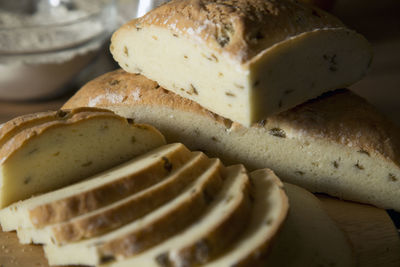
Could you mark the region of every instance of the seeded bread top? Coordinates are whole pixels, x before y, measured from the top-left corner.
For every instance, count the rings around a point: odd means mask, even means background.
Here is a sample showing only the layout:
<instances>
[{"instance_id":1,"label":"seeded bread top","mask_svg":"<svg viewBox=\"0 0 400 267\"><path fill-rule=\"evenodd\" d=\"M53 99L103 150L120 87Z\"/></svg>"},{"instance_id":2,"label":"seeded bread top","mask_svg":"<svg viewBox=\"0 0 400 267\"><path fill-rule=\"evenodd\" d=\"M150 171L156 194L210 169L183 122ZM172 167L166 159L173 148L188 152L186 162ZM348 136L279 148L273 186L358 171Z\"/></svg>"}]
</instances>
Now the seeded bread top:
<instances>
[{"instance_id":1,"label":"seeded bread top","mask_svg":"<svg viewBox=\"0 0 400 267\"><path fill-rule=\"evenodd\" d=\"M197 41L206 43L209 47L217 52L223 52L242 63L245 63L264 50L275 44L300 34L321 29L345 27L337 18L317 8L292 0L174 0L153 10L142 17L129 22L122 28L129 28L133 27L140 30L151 25L167 28L177 37L184 35Z\"/></svg>"},{"instance_id":2,"label":"seeded bread top","mask_svg":"<svg viewBox=\"0 0 400 267\"><path fill-rule=\"evenodd\" d=\"M400 130L382 115L370 104L359 96L345 89L341 89L325 94L318 98L307 102L292 109L270 117L255 124L250 128L263 128L267 131L276 131L277 135L289 138L301 138L305 137L325 140L353 147L362 153L369 154L379 154L400 166ZM233 131L242 131L247 129L243 126L210 112L194 102L179 96L162 88L156 83L140 75L127 73L121 69L106 74L88 83L65 104L64 108L72 108L84 106L91 106L108 108L116 110L120 107L131 107L138 105L154 107L154 113L158 107L165 107L180 111L185 111L208 117Z\"/></svg>"}]
</instances>

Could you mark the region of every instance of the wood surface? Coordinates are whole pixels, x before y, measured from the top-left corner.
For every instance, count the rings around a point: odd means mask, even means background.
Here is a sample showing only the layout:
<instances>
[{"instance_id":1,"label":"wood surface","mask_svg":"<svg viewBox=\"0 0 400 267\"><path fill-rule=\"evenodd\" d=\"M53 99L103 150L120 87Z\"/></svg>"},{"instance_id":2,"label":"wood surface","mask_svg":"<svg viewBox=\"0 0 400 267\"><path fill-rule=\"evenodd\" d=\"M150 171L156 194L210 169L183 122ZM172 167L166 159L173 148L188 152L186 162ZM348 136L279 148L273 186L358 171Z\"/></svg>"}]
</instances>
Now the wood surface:
<instances>
[{"instance_id":1,"label":"wood surface","mask_svg":"<svg viewBox=\"0 0 400 267\"><path fill-rule=\"evenodd\" d=\"M400 239L399 234L392 221L386 211L369 205L365 205L352 202L342 201L325 196L319 196L325 209L330 216L347 235L355 251L358 266L365 267L373 267L377 266L392 267L400 267Z\"/></svg>"},{"instance_id":2,"label":"wood surface","mask_svg":"<svg viewBox=\"0 0 400 267\"><path fill-rule=\"evenodd\" d=\"M385 210L366 205L343 201L324 196L319 196L324 208L331 217L344 232L348 237L354 249L356 259L359 267L374 267L372 266L396 267L400 266L400 239L396 229L393 223ZM43 253L41 246L35 245L20 245L15 232L0 232L0 267L16 267L35 266L47 267L48 265Z\"/></svg>"}]
</instances>

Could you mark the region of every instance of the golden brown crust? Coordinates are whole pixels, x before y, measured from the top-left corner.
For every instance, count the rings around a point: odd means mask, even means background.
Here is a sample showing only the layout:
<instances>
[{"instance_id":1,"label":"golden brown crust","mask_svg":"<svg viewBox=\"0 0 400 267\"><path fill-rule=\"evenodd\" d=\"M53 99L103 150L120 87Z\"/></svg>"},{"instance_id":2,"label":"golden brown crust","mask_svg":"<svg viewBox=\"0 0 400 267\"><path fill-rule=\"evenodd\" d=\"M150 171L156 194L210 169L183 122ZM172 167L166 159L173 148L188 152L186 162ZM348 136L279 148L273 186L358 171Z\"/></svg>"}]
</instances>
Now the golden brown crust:
<instances>
[{"instance_id":1,"label":"golden brown crust","mask_svg":"<svg viewBox=\"0 0 400 267\"><path fill-rule=\"evenodd\" d=\"M347 90L343 89L334 92L325 94L317 99L309 101L290 110L270 117L255 124L251 127L263 127L268 131L277 127L285 128L287 137L292 138L300 138L304 135L317 139L322 139L348 146L365 153L381 155L400 166L400 130L383 116L371 105L362 98ZM196 103L181 97L160 87L154 82L140 75L126 73L122 69L106 74L90 82L86 85L64 105L65 109L83 106L92 106L108 108L117 107L129 107L135 105L141 105L159 107L167 107L172 109L186 111L209 117L218 122L225 125L233 131L244 128L240 124L232 122L205 109ZM119 96L122 101L117 102L114 96ZM111 93L114 97L108 97Z\"/></svg>"},{"instance_id":2,"label":"golden brown crust","mask_svg":"<svg viewBox=\"0 0 400 267\"><path fill-rule=\"evenodd\" d=\"M343 28L344 26L339 20L326 12L306 4L290 0L282 0L278 1L270 0L174 0L157 8L140 18L135 19L123 26L122 30L133 27L139 30L150 25L167 28L174 34L181 35L203 41L212 49L219 52L225 52L242 63L247 62L262 51L279 42L305 32L329 28ZM115 34L119 34L118 30Z\"/></svg>"},{"instance_id":3,"label":"golden brown crust","mask_svg":"<svg viewBox=\"0 0 400 267\"><path fill-rule=\"evenodd\" d=\"M154 106L164 106L179 110L199 113L204 116L207 116L224 124L230 124L231 121L203 108L197 103L185 98L183 98L161 87L155 82L141 75L134 74L130 74L121 69L105 74L91 81L83 87L84 89L77 92L63 107L66 109L80 107L105 107L114 105L123 106L139 105Z\"/></svg>"}]
</instances>

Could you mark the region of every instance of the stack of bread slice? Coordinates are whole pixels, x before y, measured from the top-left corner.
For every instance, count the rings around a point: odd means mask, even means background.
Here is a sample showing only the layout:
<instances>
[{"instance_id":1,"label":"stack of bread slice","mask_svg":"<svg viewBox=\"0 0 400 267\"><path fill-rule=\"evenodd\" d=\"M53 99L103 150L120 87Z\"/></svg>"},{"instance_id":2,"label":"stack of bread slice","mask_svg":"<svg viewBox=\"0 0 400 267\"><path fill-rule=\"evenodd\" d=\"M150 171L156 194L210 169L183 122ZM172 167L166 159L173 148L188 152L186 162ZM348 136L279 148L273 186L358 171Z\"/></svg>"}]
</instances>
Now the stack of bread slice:
<instances>
[{"instance_id":1,"label":"stack of bread slice","mask_svg":"<svg viewBox=\"0 0 400 267\"><path fill-rule=\"evenodd\" d=\"M371 204L383 208L400 210L400 131L365 100L346 89L338 89L356 82L365 74L371 62L371 48L362 36L344 26L340 21L324 11L291 0L273 1L242 0L238 1L208 0L172 1L125 25L113 35L110 51L123 69L103 75L85 86L65 104L66 108L92 106L110 109L123 116L154 125L163 132L169 142L182 142L191 149L199 149L230 164L243 163L251 170L267 167L272 169L285 181L299 185L313 192L323 192L340 198Z\"/></svg>"}]
</instances>

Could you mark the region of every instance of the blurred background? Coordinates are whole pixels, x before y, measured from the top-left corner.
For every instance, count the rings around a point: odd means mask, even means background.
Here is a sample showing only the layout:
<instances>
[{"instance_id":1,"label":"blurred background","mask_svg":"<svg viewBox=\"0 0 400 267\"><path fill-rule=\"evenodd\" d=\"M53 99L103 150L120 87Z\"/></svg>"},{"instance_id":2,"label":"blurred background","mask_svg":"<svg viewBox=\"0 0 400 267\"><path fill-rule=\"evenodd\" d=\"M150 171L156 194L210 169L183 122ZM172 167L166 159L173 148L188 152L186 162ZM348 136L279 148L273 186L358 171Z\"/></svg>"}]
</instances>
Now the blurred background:
<instances>
[{"instance_id":1,"label":"blurred background","mask_svg":"<svg viewBox=\"0 0 400 267\"><path fill-rule=\"evenodd\" d=\"M102 74L118 67L112 59L108 50L109 38L112 32L126 21L142 15L164 1L135 0L0 0L0 123L21 114L58 108L77 90L88 81ZM330 11L337 16L348 26L363 34L372 44L374 51L374 59L371 70L365 78L350 88L369 100L397 124L400 125L400 0L301 0L306 2L310 2ZM37 13L41 19L37 21L23 18Z\"/></svg>"}]
</instances>

